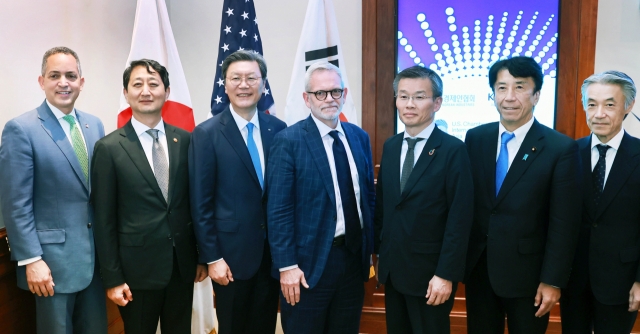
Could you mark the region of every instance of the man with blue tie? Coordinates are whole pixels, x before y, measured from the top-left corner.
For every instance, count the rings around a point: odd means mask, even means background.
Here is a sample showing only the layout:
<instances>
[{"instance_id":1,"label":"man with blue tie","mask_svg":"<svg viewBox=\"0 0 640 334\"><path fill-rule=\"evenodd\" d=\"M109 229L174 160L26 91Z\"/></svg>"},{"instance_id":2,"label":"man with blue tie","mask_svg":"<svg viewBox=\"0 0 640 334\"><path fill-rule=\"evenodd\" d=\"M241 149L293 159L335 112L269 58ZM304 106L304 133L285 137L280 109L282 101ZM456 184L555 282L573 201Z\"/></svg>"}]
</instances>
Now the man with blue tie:
<instances>
[{"instance_id":1,"label":"man with blue tie","mask_svg":"<svg viewBox=\"0 0 640 334\"><path fill-rule=\"evenodd\" d=\"M348 91L342 82L340 68L326 62L311 64L306 73L304 99L311 112L309 117L280 132L274 139L267 169L269 198L267 206L269 239L273 260L273 275L280 279L282 322L285 333L358 333L364 294L364 281L368 280L373 243L372 223L375 197L373 182L373 168L369 138L363 129L338 119Z\"/></svg>"},{"instance_id":2,"label":"man with blue tie","mask_svg":"<svg viewBox=\"0 0 640 334\"><path fill-rule=\"evenodd\" d=\"M32 291L35 297L37 333L107 333L107 326L105 297L95 253L93 229L93 211L90 205L90 183L89 164L96 141L105 135L100 119L73 108L84 83L79 58L74 51L66 47L55 47L45 53L42 63L42 72L38 80L47 98L39 107L13 119L5 125L0 148L0 204L10 243L12 260L18 261L18 287Z\"/></svg>"},{"instance_id":3,"label":"man with blue tie","mask_svg":"<svg viewBox=\"0 0 640 334\"><path fill-rule=\"evenodd\" d=\"M631 332L636 319L640 302L640 205L640 140L627 134L622 127L623 121L631 111L635 102L636 88L632 79L624 73L616 71L607 71L589 76L582 85L582 100L588 126L593 131L590 135L578 140L583 163L583 206L580 236L569 283L562 292L561 305L562 333L584 334L591 333L623 334Z\"/></svg>"},{"instance_id":4,"label":"man with blue tie","mask_svg":"<svg viewBox=\"0 0 640 334\"><path fill-rule=\"evenodd\" d=\"M222 66L225 89L231 104L221 113L197 126L193 132L189 152L189 173L192 215L199 246L200 263L208 263L208 273L212 280L215 293L220 334L245 334L274 333L277 319L278 291L278 282L270 275L271 257L266 234L266 188L265 167L269 160L269 151L274 135L286 127L285 123L275 117L257 110L258 103L263 94L267 77L267 69L265 61L261 55L252 51L243 50L232 53L224 60Z\"/></svg>"},{"instance_id":5,"label":"man with blue tie","mask_svg":"<svg viewBox=\"0 0 640 334\"><path fill-rule=\"evenodd\" d=\"M543 79L542 68L531 57L514 57L497 61L489 70L489 84L494 94L494 102L500 117L500 121L482 125L468 131L465 140L471 163L475 192L474 219L468 248L465 285L468 333L504 333L506 315L509 333L545 333L550 310L560 297L560 288L566 287L576 246L580 216L580 158L576 141L538 123L533 116L534 109L539 100Z\"/></svg>"}]
</instances>

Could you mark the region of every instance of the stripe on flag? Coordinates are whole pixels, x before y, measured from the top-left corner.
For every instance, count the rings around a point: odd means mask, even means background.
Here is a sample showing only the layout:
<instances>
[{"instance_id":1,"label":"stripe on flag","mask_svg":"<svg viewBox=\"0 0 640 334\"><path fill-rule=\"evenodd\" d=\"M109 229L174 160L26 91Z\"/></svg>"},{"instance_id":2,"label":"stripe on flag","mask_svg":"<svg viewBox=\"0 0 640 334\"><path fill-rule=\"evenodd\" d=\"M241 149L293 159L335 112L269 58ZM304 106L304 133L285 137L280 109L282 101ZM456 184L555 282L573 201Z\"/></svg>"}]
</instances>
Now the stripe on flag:
<instances>
[{"instance_id":1,"label":"stripe on flag","mask_svg":"<svg viewBox=\"0 0 640 334\"><path fill-rule=\"evenodd\" d=\"M225 93L224 80L222 77L222 63L225 58L232 53L239 50L252 50L263 55L263 50L253 0L224 0L222 15L216 73L211 100L211 112L210 116L215 115L223 111L229 103L228 95ZM270 90L270 86L267 79L263 95L258 103L258 110L272 115L276 114L274 100Z\"/></svg>"},{"instance_id":2,"label":"stripe on flag","mask_svg":"<svg viewBox=\"0 0 640 334\"><path fill-rule=\"evenodd\" d=\"M311 64L318 61L327 61L340 68L342 73L342 77L345 87L349 87L334 8L332 0L309 0L304 23L295 58L284 114L286 124L291 125L309 116L310 112L302 97L304 90L304 74ZM353 100L352 95L348 93L340 117L341 122L349 122L358 125L356 110Z\"/></svg>"},{"instance_id":3,"label":"stripe on flag","mask_svg":"<svg viewBox=\"0 0 640 334\"><path fill-rule=\"evenodd\" d=\"M125 67L129 65L131 61L145 58L155 60L168 69L170 82L170 92L169 97L162 110L162 116L165 122L191 132L195 126L191 101L186 80L179 56L168 15L165 0L138 0L130 52ZM120 100L120 110L117 122L119 128L125 125L131 117L132 111L122 94Z\"/></svg>"}]
</instances>

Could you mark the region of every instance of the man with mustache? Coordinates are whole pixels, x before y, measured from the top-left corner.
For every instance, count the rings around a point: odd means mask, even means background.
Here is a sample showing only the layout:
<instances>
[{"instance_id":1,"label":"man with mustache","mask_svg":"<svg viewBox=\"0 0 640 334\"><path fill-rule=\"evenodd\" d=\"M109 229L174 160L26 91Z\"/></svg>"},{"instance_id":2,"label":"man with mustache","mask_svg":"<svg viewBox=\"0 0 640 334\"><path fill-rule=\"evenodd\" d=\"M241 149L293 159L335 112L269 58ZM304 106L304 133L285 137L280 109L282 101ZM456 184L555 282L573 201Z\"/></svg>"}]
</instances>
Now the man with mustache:
<instances>
[{"instance_id":1,"label":"man with mustache","mask_svg":"<svg viewBox=\"0 0 640 334\"><path fill-rule=\"evenodd\" d=\"M274 276L280 279L282 322L285 333L358 333L364 297L364 281L368 280L373 241L372 222L375 196L373 184L373 168L369 138L363 130L354 125L338 120L348 89L343 85L340 69L326 62L311 64L306 73L304 99L311 112L309 117L278 133L273 140L267 171L269 188L267 210L269 239L273 258Z\"/></svg>"}]
</instances>

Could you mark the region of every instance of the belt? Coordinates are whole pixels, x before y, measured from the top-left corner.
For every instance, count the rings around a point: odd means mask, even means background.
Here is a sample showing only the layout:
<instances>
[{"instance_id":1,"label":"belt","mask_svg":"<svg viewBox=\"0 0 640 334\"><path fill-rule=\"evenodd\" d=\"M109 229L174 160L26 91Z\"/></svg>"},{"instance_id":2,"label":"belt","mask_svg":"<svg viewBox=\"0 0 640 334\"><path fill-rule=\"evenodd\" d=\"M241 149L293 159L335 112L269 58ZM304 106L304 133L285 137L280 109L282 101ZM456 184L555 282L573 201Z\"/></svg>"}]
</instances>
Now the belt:
<instances>
[{"instance_id":1,"label":"belt","mask_svg":"<svg viewBox=\"0 0 640 334\"><path fill-rule=\"evenodd\" d=\"M333 241L332 246L337 247L337 246L341 246L345 245L345 234L334 237Z\"/></svg>"}]
</instances>

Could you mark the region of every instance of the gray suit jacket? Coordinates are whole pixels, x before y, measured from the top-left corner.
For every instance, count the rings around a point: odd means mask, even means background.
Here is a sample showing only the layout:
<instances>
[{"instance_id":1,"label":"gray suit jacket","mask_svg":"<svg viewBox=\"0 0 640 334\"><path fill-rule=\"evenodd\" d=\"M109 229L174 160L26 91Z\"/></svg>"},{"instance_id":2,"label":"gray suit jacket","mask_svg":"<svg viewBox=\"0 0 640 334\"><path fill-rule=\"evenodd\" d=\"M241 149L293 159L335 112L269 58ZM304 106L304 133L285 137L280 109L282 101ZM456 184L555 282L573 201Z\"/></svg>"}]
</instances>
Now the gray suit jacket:
<instances>
[{"instance_id":1,"label":"gray suit jacket","mask_svg":"<svg viewBox=\"0 0 640 334\"><path fill-rule=\"evenodd\" d=\"M93 214L90 202L90 183L86 180L72 146L60 124L45 101L40 106L9 121L3 130L0 148L0 205L10 242L12 260L18 261L41 256L51 270L57 293L72 293L85 289L90 283L94 274L95 254L92 224ZM94 116L75 110L86 142L89 161L91 160L95 142L104 135L104 129L100 120ZM19 288L28 289L24 265L17 270Z\"/></svg>"}]
</instances>

